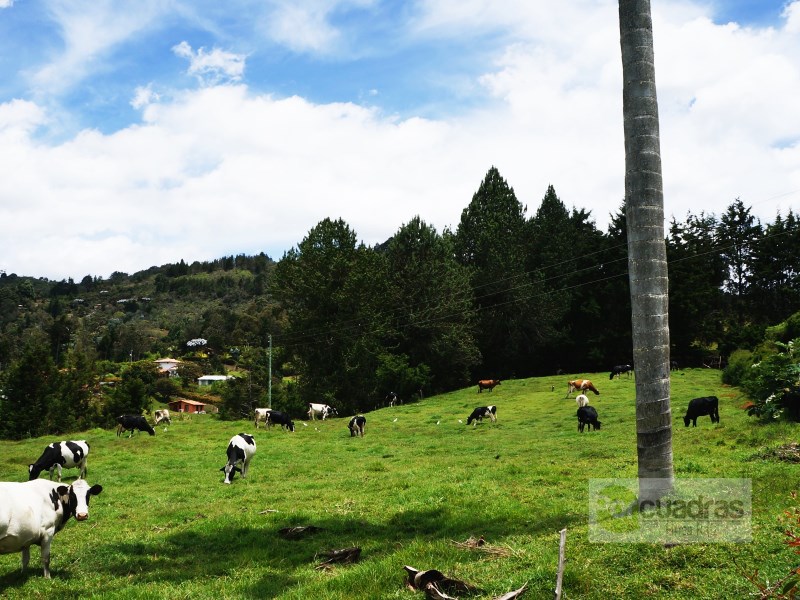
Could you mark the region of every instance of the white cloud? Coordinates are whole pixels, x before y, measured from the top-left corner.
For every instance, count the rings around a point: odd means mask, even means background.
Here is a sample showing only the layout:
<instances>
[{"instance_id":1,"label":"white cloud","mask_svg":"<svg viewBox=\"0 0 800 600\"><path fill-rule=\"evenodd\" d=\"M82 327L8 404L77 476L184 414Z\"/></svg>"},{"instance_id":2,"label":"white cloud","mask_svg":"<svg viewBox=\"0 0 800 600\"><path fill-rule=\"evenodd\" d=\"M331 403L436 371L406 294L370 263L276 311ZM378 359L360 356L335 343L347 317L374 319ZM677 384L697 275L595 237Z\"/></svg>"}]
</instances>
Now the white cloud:
<instances>
[{"instance_id":1,"label":"white cloud","mask_svg":"<svg viewBox=\"0 0 800 600\"><path fill-rule=\"evenodd\" d=\"M0 9L9 8L13 6L14 2L14 0L0 0Z\"/></svg>"},{"instance_id":2,"label":"white cloud","mask_svg":"<svg viewBox=\"0 0 800 600\"><path fill-rule=\"evenodd\" d=\"M172 50L190 62L189 71L199 77L222 77L227 84L159 95L149 86L137 88L130 103L141 112L142 122L108 135L89 129L61 144L45 144L34 135L50 116L39 104L20 100L0 103L0 163L6 167L0 198L0 253L5 271L58 278L128 272L170 262L212 259L223 255L264 251L277 259L324 217L343 218L367 244L382 242L416 214L435 227L455 226L489 167L495 164L532 214L550 183L567 206L590 209L602 229L622 202L624 169L620 65L616 1L549 3L434 0L423 5L414 34L446 37L466 28L507 31L507 42L477 82L493 102L453 117L404 119L352 103L316 104L298 97L281 98L256 92L239 82L245 65L245 57L216 49L194 51L187 41ZM667 3L654 7L656 56L667 216L683 219L687 212L721 212L738 196L765 221L800 204L800 129L794 104L800 93L797 0L786 7L784 27L762 29L713 24L700 5ZM328 24L335 2L300 3L304 10L316 9ZM371 105L379 98L368 92Z\"/></svg>"},{"instance_id":3,"label":"white cloud","mask_svg":"<svg viewBox=\"0 0 800 600\"><path fill-rule=\"evenodd\" d=\"M185 58L189 61L188 73L194 76L202 83L206 85L215 85L224 81L237 82L241 80L244 73L246 56L239 54L231 53L217 48L207 51L201 47L195 52L185 40L173 47L173 52L178 56Z\"/></svg>"}]
</instances>

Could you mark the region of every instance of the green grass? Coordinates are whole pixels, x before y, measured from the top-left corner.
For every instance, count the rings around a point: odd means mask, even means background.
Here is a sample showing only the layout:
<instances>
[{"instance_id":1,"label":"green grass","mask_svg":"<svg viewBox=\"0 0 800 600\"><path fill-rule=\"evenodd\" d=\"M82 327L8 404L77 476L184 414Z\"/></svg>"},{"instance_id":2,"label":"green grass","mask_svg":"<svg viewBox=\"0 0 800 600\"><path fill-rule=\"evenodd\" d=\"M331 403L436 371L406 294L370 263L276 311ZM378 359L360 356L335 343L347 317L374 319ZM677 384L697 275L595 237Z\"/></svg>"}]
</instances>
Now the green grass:
<instances>
[{"instance_id":1,"label":"green grass","mask_svg":"<svg viewBox=\"0 0 800 600\"><path fill-rule=\"evenodd\" d=\"M346 418L296 424L296 432L254 430L252 422L222 422L206 414L175 421L166 431L159 425L156 436L116 437L114 431L94 430L60 437L90 441L88 482L104 485L103 493L92 500L90 520L83 523L72 522L53 540L52 581L43 580L38 548L33 548L30 568L22 575L19 554L0 556L0 595L9 598L164 598L407 599L424 597L405 588L404 564L421 569L435 568L481 588L475 598L491 598L528 583L527 599L550 598L555 585L560 528L568 527L564 598L745 598L755 590L741 573L759 570L763 579L773 580L785 574L798 558L785 546L779 517L792 503L789 493L798 486L797 465L759 458L766 450L797 439L797 425L782 423L759 425L737 408L742 401L736 389L721 387L718 370L687 370L672 374L675 476L753 478L753 543L664 546L658 544L593 544L588 537L588 479L637 476L634 379L608 380L607 372L592 376L602 395L589 397L603 423L601 431L578 434L574 399L565 400L566 376L507 381L490 393L478 394L475 387L368 414L365 438L349 438ZM255 433L258 446L248 479L221 484L226 445L231 436L241 431ZM53 438L0 443L0 480L25 480L27 466ZM713 393L721 399L719 426L702 416L696 428L684 428L681 418L689 399ZM350 546L362 547L360 563L316 571L318 553ZM483 535L490 544L506 548L508 557L459 548L453 543ZM307 538L290 542L276 535L279 528L309 523L325 529ZM498 422L466 426L469 411L481 404L497 404ZM77 471L69 469L64 479L71 482Z\"/></svg>"}]
</instances>

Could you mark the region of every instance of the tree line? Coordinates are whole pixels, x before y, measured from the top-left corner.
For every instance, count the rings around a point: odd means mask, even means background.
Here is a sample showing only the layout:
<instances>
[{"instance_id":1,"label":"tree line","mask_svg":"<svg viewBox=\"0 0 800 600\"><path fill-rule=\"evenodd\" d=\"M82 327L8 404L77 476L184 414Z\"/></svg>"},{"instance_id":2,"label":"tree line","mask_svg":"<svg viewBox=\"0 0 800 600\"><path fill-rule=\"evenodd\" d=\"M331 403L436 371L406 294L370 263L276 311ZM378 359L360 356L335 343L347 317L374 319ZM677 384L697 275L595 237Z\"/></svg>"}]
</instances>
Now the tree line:
<instances>
[{"instance_id":1,"label":"tree line","mask_svg":"<svg viewBox=\"0 0 800 600\"><path fill-rule=\"evenodd\" d=\"M190 354L185 342L194 338L208 339L208 352L193 358L204 373L219 373L234 366L248 372L247 386L236 380L225 393L227 414L237 417L264 400L269 378L265 366L268 338L272 339L273 390L277 404L298 416L306 402L328 402L348 411L372 409L392 390L406 400L467 386L480 378L514 378L548 374L602 371L632 360L625 210L622 203L605 232L598 230L587 210L566 207L551 185L531 215L496 168L491 167L453 229L438 231L418 216L403 224L386 243L366 247L346 221L325 218L277 262L264 255L224 257L215 261L170 264L129 275L117 271L107 280L87 275L79 282L56 282L0 273L0 421L5 421L18 378L34 363L53 365L56 380L78 370L92 376L62 393L66 407L76 405L75 418L96 412L98 422L109 418L107 407L124 408L124 401L99 400L92 410L66 399L104 373L121 373L135 361ZM720 215L702 213L670 222L666 241L669 270L671 356L683 366L720 365L738 348L753 348L763 337L764 329L800 309L800 229L793 211L763 225L738 198ZM25 402L37 403L41 393L30 392Z\"/></svg>"}]
</instances>

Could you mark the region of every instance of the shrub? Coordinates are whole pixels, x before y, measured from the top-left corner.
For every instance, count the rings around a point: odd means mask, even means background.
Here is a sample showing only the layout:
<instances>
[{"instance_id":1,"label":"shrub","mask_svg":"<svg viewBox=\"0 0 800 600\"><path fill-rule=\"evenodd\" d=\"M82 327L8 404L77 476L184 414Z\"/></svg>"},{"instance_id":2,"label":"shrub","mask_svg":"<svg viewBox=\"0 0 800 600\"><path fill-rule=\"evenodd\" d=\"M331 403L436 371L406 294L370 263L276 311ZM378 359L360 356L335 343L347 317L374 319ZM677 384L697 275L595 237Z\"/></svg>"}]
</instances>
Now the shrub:
<instances>
[{"instance_id":1,"label":"shrub","mask_svg":"<svg viewBox=\"0 0 800 600\"><path fill-rule=\"evenodd\" d=\"M741 386L752 402L748 409L748 414L757 416L767 421L783 417L796 421L800 420L800 365L795 354L800 338L786 344L776 342L777 352L752 365L748 371L743 374Z\"/></svg>"},{"instance_id":2,"label":"shrub","mask_svg":"<svg viewBox=\"0 0 800 600\"><path fill-rule=\"evenodd\" d=\"M742 381L753 364L753 355L752 351L740 349L733 352L729 358L728 363L722 373L722 382L727 385L740 386Z\"/></svg>"}]
</instances>

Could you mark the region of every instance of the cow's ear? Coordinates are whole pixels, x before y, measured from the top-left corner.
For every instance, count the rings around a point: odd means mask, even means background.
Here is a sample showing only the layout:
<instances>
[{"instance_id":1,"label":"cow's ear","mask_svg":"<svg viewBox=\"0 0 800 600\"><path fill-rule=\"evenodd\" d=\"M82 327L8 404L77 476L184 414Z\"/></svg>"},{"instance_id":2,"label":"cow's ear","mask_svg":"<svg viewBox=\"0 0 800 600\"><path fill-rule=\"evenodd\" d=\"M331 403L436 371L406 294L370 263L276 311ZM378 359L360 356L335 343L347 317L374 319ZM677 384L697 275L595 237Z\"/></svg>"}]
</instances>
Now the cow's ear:
<instances>
[{"instance_id":1,"label":"cow's ear","mask_svg":"<svg viewBox=\"0 0 800 600\"><path fill-rule=\"evenodd\" d=\"M68 486L61 485L56 488L55 489L57 494L63 499L68 502L69 495L70 489Z\"/></svg>"},{"instance_id":2,"label":"cow's ear","mask_svg":"<svg viewBox=\"0 0 800 600\"><path fill-rule=\"evenodd\" d=\"M92 486L89 490L89 494L92 495L98 495L102 492L103 488L101 485L97 484Z\"/></svg>"}]
</instances>

